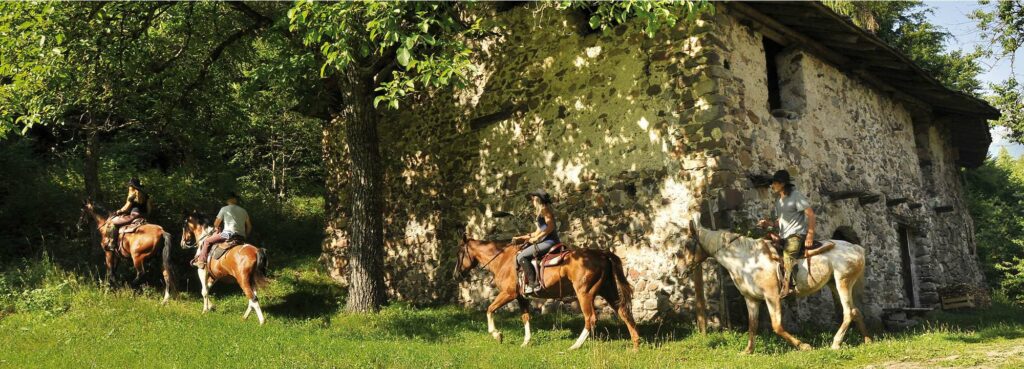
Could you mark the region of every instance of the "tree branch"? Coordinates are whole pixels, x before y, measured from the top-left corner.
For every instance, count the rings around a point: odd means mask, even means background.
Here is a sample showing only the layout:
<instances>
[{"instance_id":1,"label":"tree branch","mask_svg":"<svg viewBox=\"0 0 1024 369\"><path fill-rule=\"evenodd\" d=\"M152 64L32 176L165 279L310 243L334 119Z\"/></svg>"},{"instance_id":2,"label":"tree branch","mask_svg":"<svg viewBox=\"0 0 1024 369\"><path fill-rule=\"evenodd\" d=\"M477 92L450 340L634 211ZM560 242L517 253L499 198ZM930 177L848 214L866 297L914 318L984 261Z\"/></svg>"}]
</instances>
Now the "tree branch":
<instances>
[{"instance_id":1,"label":"tree branch","mask_svg":"<svg viewBox=\"0 0 1024 369\"><path fill-rule=\"evenodd\" d=\"M222 56L226 48L238 41L248 34L254 33L268 25L268 22L257 22L249 27L239 30L229 36L220 42L210 53L201 65L199 73L196 78L182 90L182 93L178 100L179 104L185 101L186 97L190 95L202 82L206 80L211 68Z\"/></svg>"}]
</instances>

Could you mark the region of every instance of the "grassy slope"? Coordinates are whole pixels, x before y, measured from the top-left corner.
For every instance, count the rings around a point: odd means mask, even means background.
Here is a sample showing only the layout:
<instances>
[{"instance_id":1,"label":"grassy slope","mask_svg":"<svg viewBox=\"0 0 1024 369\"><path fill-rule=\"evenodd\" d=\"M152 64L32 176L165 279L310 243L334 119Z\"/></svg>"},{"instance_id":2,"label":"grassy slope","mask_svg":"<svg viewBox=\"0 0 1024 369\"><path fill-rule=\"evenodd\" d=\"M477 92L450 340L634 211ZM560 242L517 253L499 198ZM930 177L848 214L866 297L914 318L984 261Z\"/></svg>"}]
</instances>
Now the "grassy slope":
<instances>
[{"instance_id":1,"label":"grassy slope","mask_svg":"<svg viewBox=\"0 0 1024 369\"><path fill-rule=\"evenodd\" d=\"M203 316L195 285L185 286L189 292L167 306L158 306L159 294L152 288L139 297L126 290L111 291L64 272L49 273L50 278L65 286L59 298L69 301L67 311L55 315L42 312L23 311L0 318L0 367L246 367L388 367L411 368L442 367L535 367L542 364L558 367L773 367L844 367L899 363L908 367L973 366L1024 367L1024 310L1001 305L985 313L936 315L934 320L916 332L878 336L875 344L861 345L854 329L847 337L848 348L838 351L819 349L809 352L795 352L767 330L759 337L757 353L748 357L737 353L746 345L743 332L721 332L700 336L689 331L689 323L641 326L644 342L639 353L630 353L626 330L615 320L601 320L596 336L580 350L566 353L583 324L578 315L570 313L535 316L533 345L524 349L519 347L523 332L517 317L509 312L499 315L498 326L505 334L505 344L496 343L487 333L484 313L455 307L417 309L397 304L376 315L353 315L342 312L343 291L320 271L316 261L318 233L306 230L311 239L294 242L306 249L270 248L272 284L261 296L269 324L260 327L252 316L248 322L240 319L246 303L236 286L214 286L215 311ZM817 347L828 347L833 331L816 331L797 334ZM284 245L289 243L268 240L268 244Z\"/></svg>"}]
</instances>

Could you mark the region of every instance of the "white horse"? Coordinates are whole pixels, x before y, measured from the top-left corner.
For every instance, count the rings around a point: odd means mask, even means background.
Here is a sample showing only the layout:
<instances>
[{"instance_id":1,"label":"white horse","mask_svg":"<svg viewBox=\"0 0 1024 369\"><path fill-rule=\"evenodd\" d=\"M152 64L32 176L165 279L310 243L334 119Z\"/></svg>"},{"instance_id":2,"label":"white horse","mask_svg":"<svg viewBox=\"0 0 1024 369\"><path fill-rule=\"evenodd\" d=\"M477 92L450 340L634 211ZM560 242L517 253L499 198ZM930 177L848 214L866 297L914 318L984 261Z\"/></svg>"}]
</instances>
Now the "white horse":
<instances>
[{"instance_id":1,"label":"white horse","mask_svg":"<svg viewBox=\"0 0 1024 369\"><path fill-rule=\"evenodd\" d=\"M749 317L748 344L744 353L753 353L754 343L758 322L759 302L763 300L767 306L774 332L794 346L802 350L809 350L811 346L790 335L783 327L778 266L779 260L769 240L748 238L728 231L716 231L700 228L691 220L689 237L684 248L685 260L690 271L707 257L712 257L729 272L730 276L745 299ZM862 246L840 240L831 240L833 247L811 257L810 268L807 259L800 259L794 267L795 292L798 297L804 297L815 293L827 284L832 288L834 298L838 296L843 311L843 320L832 342L832 349L839 349L851 322L855 321L865 343L870 343L871 339L855 300L855 287L861 287L865 264L865 251ZM834 284L827 283L834 278Z\"/></svg>"}]
</instances>

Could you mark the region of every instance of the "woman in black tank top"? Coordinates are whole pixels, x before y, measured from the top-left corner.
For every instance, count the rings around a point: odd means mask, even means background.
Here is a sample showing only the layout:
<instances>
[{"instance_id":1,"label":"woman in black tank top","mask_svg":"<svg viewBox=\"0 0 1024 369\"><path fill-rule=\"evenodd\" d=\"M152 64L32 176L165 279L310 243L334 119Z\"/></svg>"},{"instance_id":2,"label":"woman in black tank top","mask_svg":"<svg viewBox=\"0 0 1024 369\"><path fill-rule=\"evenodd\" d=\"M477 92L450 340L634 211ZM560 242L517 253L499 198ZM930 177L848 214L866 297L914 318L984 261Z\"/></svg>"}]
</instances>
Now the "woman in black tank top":
<instances>
[{"instance_id":1,"label":"woman in black tank top","mask_svg":"<svg viewBox=\"0 0 1024 369\"><path fill-rule=\"evenodd\" d=\"M130 223L139 218L144 218L150 210L148 203L148 195L143 192L141 183L138 178L133 177L128 182L128 195L125 204L114 213L117 215L109 219L108 238L109 239L108 248L114 249L116 245L117 231L119 227Z\"/></svg>"},{"instance_id":2,"label":"woman in black tank top","mask_svg":"<svg viewBox=\"0 0 1024 369\"><path fill-rule=\"evenodd\" d=\"M527 195L537 211L537 230L530 234L514 237L513 242L525 241L531 244L518 253L516 257L517 261L526 273L528 285L524 287L524 293L528 294L532 293L534 289L538 288L536 278L536 272L530 264L533 260L543 255L560 242L555 221L551 198L544 190L528 193Z\"/></svg>"}]
</instances>

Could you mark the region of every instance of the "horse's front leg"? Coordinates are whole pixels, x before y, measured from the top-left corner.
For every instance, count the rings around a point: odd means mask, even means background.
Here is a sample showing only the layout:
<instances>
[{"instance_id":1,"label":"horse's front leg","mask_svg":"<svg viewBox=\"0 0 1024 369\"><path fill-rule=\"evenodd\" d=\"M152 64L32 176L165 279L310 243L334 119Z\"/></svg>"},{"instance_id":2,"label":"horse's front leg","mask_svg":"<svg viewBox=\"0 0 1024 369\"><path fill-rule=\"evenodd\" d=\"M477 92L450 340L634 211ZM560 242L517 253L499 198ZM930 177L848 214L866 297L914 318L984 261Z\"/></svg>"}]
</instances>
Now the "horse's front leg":
<instances>
[{"instance_id":1,"label":"horse's front leg","mask_svg":"<svg viewBox=\"0 0 1024 369\"><path fill-rule=\"evenodd\" d=\"M115 287L116 283L114 270L115 271L117 263L117 256L113 252L109 251L105 251L105 262L107 270L106 277L108 284L111 288Z\"/></svg>"},{"instance_id":2,"label":"horse's front leg","mask_svg":"<svg viewBox=\"0 0 1024 369\"><path fill-rule=\"evenodd\" d=\"M500 344L502 341L502 333L496 329L494 322L493 313L516 298L516 292L501 292L493 302L489 306L487 310L488 331Z\"/></svg>"},{"instance_id":3,"label":"horse's front leg","mask_svg":"<svg viewBox=\"0 0 1024 369\"><path fill-rule=\"evenodd\" d=\"M530 319L529 310L529 302L526 298L522 297L517 297L517 301L519 305L521 313L521 317L524 325L524 338L521 347L525 347L529 344L531 337Z\"/></svg>"},{"instance_id":4,"label":"horse's front leg","mask_svg":"<svg viewBox=\"0 0 1024 369\"><path fill-rule=\"evenodd\" d=\"M760 301L745 296L745 301L748 312L748 344L746 348L743 352L745 354L753 354L754 352L755 340L757 333L759 321L759 317Z\"/></svg>"},{"instance_id":5,"label":"horse's front leg","mask_svg":"<svg viewBox=\"0 0 1024 369\"><path fill-rule=\"evenodd\" d=\"M784 329L782 315L781 299L777 296L766 296L766 303L771 320L773 331L779 336L795 347L801 350L811 350L812 348L809 344L803 343L798 339L793 336Z\"/></svg>"},{"instance_id":6,"label":"horse's front leg","mask_svg":"<svg viewBox=\"0 0 1024 369\"><path fill-rule=\"evenodd\" d=\"M208 295L209 291L208 280L208 273L206 268L198 269L198 274L199 280L201 284L201 292L203 299L203 313L205 313L212 309L212 305Z\"/></svg>"}]
</instances>

